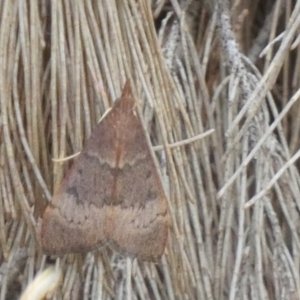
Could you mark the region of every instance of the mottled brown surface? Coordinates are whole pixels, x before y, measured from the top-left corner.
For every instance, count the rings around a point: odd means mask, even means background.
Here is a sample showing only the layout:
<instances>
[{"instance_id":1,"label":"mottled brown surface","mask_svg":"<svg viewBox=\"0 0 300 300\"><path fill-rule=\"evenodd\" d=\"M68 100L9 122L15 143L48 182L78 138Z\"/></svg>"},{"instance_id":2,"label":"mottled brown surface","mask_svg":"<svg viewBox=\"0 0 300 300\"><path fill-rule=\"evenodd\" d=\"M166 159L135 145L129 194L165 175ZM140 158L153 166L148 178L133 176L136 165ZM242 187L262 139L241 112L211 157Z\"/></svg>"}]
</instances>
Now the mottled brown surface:
<instances>
[{"instance_id":1,"label":"mottled brown surface","mask_svg":"<svg viewBox=\"0 0 300 300\"><path fill-rule=\"evenodd\" d=\"M41 237L44 250L47 254L79 253L94 250L107 242L118 251L132 255L144 260L155 260L163 254L168 234L168 218L167 205L164 193L142 124L134 112L135 102L133 98L129 81L125 86L121 97L108 114L97 126L88 140L81 153L52 199L45 212L43 218Z\"/></svg>"}]
</instances>

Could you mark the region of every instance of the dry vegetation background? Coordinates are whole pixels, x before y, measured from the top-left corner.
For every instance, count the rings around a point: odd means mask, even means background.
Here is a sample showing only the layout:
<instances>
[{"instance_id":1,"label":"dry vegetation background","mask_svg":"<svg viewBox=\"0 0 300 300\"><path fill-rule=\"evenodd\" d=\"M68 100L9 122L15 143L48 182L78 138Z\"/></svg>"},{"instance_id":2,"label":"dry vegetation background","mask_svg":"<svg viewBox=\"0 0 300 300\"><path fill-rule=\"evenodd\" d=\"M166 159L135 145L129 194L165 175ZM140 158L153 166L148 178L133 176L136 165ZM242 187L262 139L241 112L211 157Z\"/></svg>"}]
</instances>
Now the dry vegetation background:
<instances>
[{"instance_id":1,"label":"dry vegetation background","mask_svg":"<svg viewBox=\"0 0 300 300\"><path fill-rule=\"evenodd\" d=\"M39 299L55 285L54 299L300 299L300 242L299 238L300 194L300 180L298 167L300 122L299 113L300 62L299 49L300 1L250 0L215 1L145 0L18 0L0 0L0 280L1 290L0 299L18 299L28 285L32 288L22 299ZM166 193L172 222L165 254L158 263L139 262L123 257L106 247L96 252L83 255L68 255L58 258L43 256L39 240L41 215L54 190L58 186L70 164L53 162L51 158L63 158L78 152L105 111L120 94L126 78L130 78L153 146L164 145L156 154ZM56 266L39 277L45 284L30 285L35 276L51 265ZM201 139L197 136L213 128L213 134ZM166 147L179 141L176 147Z\"/></svg>"}]
</instances>

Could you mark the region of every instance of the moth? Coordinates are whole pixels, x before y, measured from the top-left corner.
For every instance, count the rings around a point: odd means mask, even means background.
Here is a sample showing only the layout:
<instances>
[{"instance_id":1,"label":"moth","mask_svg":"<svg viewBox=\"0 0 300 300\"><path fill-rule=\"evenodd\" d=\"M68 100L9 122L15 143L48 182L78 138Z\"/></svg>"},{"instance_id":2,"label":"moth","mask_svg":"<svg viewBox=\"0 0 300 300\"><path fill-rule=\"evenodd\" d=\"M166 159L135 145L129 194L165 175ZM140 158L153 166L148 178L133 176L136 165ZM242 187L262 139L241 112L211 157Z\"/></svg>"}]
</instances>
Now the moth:
<instances>
[{"instance_id":1,"label":"moth","mask_svg":"<svg viewBox=\"0 0 300 300\"><path fill-rule=\"evenodd\" d=\"M156 260L161 257L164 251L167 239L169 227L169 218L166 199L159 175L143 125L135 111L136 107L129 79L123 89L121 98L116 101L113 107L100 123L96 127L87 141L78 157L55 193L51 202L47 207L43 215L41 233L41 240L43 249L46 254L59 255L70 253L83 253L95 250L106 244L110 245L115 251L147 261Z\"/></svg>"}]
</instances>

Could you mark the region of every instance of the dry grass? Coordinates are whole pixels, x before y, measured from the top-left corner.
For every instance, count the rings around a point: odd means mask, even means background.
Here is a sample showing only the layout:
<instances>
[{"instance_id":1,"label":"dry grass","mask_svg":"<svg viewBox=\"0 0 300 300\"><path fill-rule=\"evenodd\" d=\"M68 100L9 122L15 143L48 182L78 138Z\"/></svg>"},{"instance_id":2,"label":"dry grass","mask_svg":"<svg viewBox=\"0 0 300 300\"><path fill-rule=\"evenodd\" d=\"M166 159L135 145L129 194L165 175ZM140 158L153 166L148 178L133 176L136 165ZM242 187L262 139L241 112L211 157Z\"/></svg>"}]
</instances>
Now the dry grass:
<instances>
[{"instance_id":1,"label":"dry grass","mask_svg":"<svg viewBox=\"0 0 300 300\"><path fill-rule=\"evenodd\" d=\"M55 293L57 299L300 299L300 243L299 239L300 179L297 166L300 124L299 111L299 43L300 1L232 1L229 10L225 1L218 0L215 7L211 1L191 1L97 0L58 0L28 1L1 0L0 5L0 248L0 300L18 298L38 272L53 264L62 271L62 280ZM40 218L45 206L70 164L53 162L51 158L62 158L80 151L83 143L106 110L119 95L126 78L131 79L136 97L141 100L141 111L153 146L163 145L156 153L168 200L172 224L165 254L158 264L138 262L121 256L107 248L84 255L69 255L58 259L44 257L40 247L39 236ZM192 138L210 129L216 130L210 136L200 139ZM183 141L175 147L166 146Z\"/></svg>"}]
</instances>

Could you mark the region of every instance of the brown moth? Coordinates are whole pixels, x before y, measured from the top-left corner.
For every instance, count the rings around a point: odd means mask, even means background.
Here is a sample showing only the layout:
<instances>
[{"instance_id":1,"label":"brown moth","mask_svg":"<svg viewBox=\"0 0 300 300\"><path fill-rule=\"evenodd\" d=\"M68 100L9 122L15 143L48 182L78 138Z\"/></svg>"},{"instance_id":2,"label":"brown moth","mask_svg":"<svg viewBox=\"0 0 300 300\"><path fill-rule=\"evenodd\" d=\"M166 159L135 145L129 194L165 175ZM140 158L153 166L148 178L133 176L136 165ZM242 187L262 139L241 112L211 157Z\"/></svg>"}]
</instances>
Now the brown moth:
<instances>
[{"instance_id":1,"label":"brown moth","mask_svg":"<svg viewBox=\"0 0 300 300\"><path fill-rule=\"evenodd\" d=\"M118 251L138 258L142 260L155 260L161 257L164 251L169 227L169 219L166 199L154 160L142 123L134 112L135 104L129 80L127 80L121 96L107 115L96 127L58 189L55 193L51 202L46 209L43 216L41 234L42 247L46 254L82 253L94 250L107 243Z\"/></svg>"}]
</instances>

